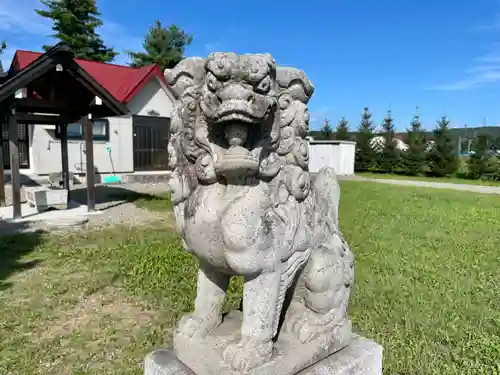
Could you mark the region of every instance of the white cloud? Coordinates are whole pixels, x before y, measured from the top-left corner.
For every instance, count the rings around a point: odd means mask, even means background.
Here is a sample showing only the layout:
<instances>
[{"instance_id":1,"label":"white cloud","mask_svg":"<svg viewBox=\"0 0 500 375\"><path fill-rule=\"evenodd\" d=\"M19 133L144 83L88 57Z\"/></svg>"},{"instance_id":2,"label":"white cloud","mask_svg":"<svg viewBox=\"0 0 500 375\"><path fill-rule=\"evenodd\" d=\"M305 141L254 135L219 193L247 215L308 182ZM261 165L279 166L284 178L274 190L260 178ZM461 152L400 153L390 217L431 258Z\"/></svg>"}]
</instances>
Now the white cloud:
<instances>
[{"instance_id":1,"label":"white cloud","mask_svg":"<svg viewBox=\"0 0 500 375\"><path fill-rule=\"evenodd\" d=\"M463 71L464 77L456 81L449 84L438 85L430 88L433 90L450 91L459 91L466 90L483 85L500 82L500 45L494 45L489 53L482 56L479 56L473 59L471 66Z\"/></svg>"},{"instance_id":2,"label":"white cloud","mask_svg":"<svg viewBox=\"0 0 500 375\"><path fill-rule=\"evenodd\" d=\"M310 125L311 127L319 125L323 125L324 122L327 117L328 119L328 115L330 111L330 108L325 106L326 107L321 107L310 112Z\"/></svg>"},{"instance_id":3,"label":"white cloud","mask_svg":"<svg viewBox=\"0 0 500 375\"><path fill-rule=\"evenodd\" d=\"M471 63L471 66L463 71L463 77L456 81L448 84L438 85L431 87L432 90L451 91L461 91L470 89L484 85L500 82L500 43L495 43L491 45L490 53L474 58ZM492 21L479 26L471 30L473 32L493 32L497 33L500 29L500 14L499 12Z\"/></svg>"},{"instance_id":4,"label":"white cloud","mask_svg":"<svg viewBox=\"0 0 500 375\"><path fill-rule=\"evenodd\" d=\"M51 34L51 24L45 19L37 15L34 9L41 9L42 7L40 1L30 0L2 0L0 4L0 30L8 34L15 35L25 34L26 33L39 36Z\"/></svg>"},{"instance_id":5,"label":"white cloud","mask_svg":"<svg viewBox=\"0 0 500 375\"><path fill-rule=\"evenodd\" d=\"M133 52L142 51L143 36L131 35L127 30L128 28L120 24L108 19L103 19L104 26L99 31L100 34L106 45L115 49L115 51L121 53L115 59L114 63L119 64L124 64L128 63L129 59L127 52Z\"/></svg>"},{"instance_id":6,"label":"white cloud","mask_svg":"<svg viewBox=\"0 0 500 375\"><path fill-rule=\"evenodd\" d=\"M50 39L49 35L52 34L51 26L51 22L35 13L34 9L43 9L43 5L37 0L0 0L0 31L2 35L2 39L6 39L8 47L0 59L7 70L16 49L23 49L28 50L41 51L42 45L56 42ZM143 36L132 35L128 32L129 28L103 16L104 25L98 31L103 38L106 45L114 48L120 55L113 61L118 64L123 64L128 62L128 56L126 51L137 51L142 50L142 44Z\"/></svg>"}]
</instances>

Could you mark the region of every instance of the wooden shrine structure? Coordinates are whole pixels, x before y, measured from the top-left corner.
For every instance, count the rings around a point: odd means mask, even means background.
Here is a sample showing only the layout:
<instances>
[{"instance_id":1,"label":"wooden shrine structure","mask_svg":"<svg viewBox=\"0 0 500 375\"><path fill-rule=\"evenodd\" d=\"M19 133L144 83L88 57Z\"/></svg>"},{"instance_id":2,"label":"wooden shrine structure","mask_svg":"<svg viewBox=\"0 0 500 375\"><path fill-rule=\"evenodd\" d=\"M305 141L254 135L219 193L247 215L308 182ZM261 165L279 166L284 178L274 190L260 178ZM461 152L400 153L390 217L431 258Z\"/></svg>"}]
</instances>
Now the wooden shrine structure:
<instances>
[{"instance_id":1,"label":"wooden shrine structure","mask_svg":"<svg viewBox=\"0 0 500 375\"><path fill-rule=\"evenodd\" d=\"M93 143L92 118L126 115L129 110L90 76L76 61L68 45L60 42L20 71L14 64L7 73L0 77L0 124L4 123L8 124L13 212L14 219L21 218L21 196L18 124L45 125L59 125L60 133L63 187L68 190L68 200L70 187L69 177L67 125L87 118L84 128L86 152L86 178L88 211L95 211L95 179ZM0 142L0 206L5 205L5 186L2 142Z\"/></svg>"}]
</instances>

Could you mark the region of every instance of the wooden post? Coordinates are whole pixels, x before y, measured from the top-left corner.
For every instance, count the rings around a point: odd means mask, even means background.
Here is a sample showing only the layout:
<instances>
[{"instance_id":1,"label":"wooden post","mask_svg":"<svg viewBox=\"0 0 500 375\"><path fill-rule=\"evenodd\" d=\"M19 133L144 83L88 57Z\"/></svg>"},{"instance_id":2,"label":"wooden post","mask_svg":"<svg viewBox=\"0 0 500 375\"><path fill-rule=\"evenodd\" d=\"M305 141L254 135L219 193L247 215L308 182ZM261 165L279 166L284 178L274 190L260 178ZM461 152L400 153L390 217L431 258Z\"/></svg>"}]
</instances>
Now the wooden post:
<instances>
[{"instance_id":1,"label":"wooden post","mask_svg":"<svg viewBox=\"0 0 500 375\"><path fill-rule=\"evenodd\" d=\"M88 212L92 212L95 211L95 172L94 165L93 142L93 126L92 117L90 113L86 119L85 128L85 135L86 157L86 173L87 195L87 200Z\"/></svg>"},{"instance_id":2,"label":"wooden post","mask_svg":"<svg viewBox=\"0 0 500 375\"><path fill-rule=\"evenodd\" d=\"M63 188L68 191L67 198L67 204L70 200L70 193L69 172L68 149L68 141L67 128L67 124L61 124L60 127L61 154L62 170Z\"/></svg>"},{"instance_id":3,"label":"wooden post","mask_svg":"<svg viewBox=\"0 0 500 375\"><path fill-rule=\"evenodd\" d=\"M3 124L0 124L0 207L5 207L6 203L5 194L5 185L4 170L3 149ZM0 115L1 117L1 112Z\"/></svg>"},{"instance_id":4,"label":"wooden post","mask_svg":"<svg viewBox=\"0 0 500 375\"><path fill-rule=\"evenodd\" d=\"M9 135L10 160L12 193L13 211L13 218L18 219L22 217L21 208L21 196L20 173L19 151L18 148L19 143L18 140L18 128L16 116L16 108L11 108L8 113Z\"/></svg>"}]
</instances>

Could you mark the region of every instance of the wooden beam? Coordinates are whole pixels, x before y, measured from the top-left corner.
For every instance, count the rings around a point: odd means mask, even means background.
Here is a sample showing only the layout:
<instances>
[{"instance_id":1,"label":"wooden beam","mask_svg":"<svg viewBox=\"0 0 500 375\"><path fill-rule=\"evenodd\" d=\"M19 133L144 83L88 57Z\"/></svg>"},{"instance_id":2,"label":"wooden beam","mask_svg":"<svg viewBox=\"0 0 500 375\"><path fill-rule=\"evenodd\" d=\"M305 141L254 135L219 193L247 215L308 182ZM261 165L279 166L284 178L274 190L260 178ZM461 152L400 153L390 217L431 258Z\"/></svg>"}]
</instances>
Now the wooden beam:
<instances>
[{"instance_id":1,"label":"wooden beam","mask_svg":"<svg viewBox=\"0 0 500 375\"><path fill-rule=\"evenodd\" d=\"M3 149L3 128L2 130L3 125L1 123L0 125L0 207L5 207L6 203L5 194L5 185L4 170Z\"/></svg>"},{"instance_id":2,"label":"wooden beam","mask_svg":"<svg viewBox=\"0 0 500 375\"><path fill-rule=\"evenodd\" d=\"M53 125L64 124L72 122L65 116L49 115L44 115L28 113L19 113L16 115L18 124ZM0 118L0 123L8 123L8 119L4 118Z\"/></svg>"},{"instance_id":3,"label":"wooden beam","mask_svg":"<svg viewBox=\"0 0 500 375\"><path fill-rule=\"evenodd\" d=\"M94 165L93 142L93 124L92 120L91 115L88 115L85 124L85 136L86 158L86 173L87 195L87 200L88 212L92 212L95 211L95 170Z\"/></svg>"},{"instance_id":4,"label":"wooden beam","mask_svg":"<svg viewBox=\"0 0 500 375\"><path fill-rule=\"evenodd\" d=\"M60 125L60 136L61 152L62 170L63 188L68 191L67 196L67 204L70 200L70 194L69 171L68 147L67 125Z\"/></svg>"},{"instance_id":5,"label":"wooden beam","mask_svg":"<svg viewBox=\"0 0 500 375\"><path fill-rule=\"evenodd\" d=\"M65 112L69 111L73 109L71 103L67 103L60 101L46 99L28 98L15 98L14 102L18 112L41 112L58 113Z\"/></svg>"},{"instance_id":6,"label":"wooden beam","mask_svg":"<svg viewBox=\"0 0 500 375\"><path fill-rule=\"evenodd\" d=\"M14 108L10 109L8 114L9 130L9 139L10 159L11 179L12 193L13 215L13 219L19 219L22 217L21 208L21 195L20 172L19 150L18 149L19 145L18 138L18 126L16 116L16 112Z\"/></svg>"}]
</instances>

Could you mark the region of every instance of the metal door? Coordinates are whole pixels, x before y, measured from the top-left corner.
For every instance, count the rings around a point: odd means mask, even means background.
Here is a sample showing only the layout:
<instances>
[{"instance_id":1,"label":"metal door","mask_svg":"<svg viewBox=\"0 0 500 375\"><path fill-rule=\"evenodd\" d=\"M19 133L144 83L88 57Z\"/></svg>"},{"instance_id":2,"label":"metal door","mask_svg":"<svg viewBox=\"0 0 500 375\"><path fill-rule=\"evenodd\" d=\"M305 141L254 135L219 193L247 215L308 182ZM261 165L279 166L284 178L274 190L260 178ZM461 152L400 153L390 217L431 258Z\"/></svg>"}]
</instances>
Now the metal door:
<instances>
[{"instance_id":1,"label":"metal door","mask_svg":"<svg viewBox=\"0 0 500 375\"><path fill-rule=\"evenodd\" d=\"M133 116L133 137L134 171L157 170L166 170L168 165L168 154L167 147L169 139L170 119L168 118L145 116Z\"/></svg>"}]
</instances>

